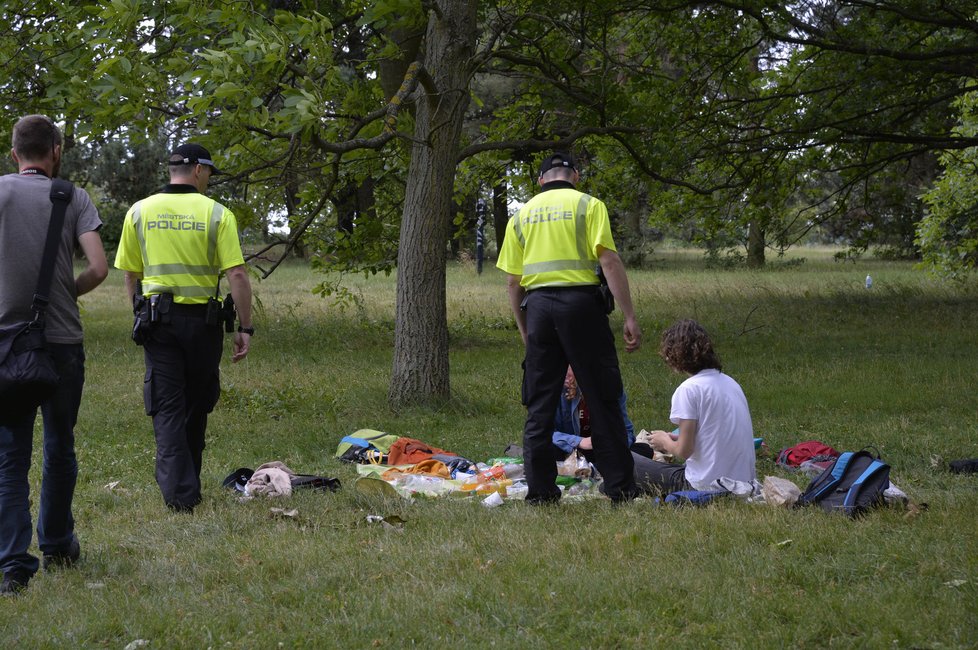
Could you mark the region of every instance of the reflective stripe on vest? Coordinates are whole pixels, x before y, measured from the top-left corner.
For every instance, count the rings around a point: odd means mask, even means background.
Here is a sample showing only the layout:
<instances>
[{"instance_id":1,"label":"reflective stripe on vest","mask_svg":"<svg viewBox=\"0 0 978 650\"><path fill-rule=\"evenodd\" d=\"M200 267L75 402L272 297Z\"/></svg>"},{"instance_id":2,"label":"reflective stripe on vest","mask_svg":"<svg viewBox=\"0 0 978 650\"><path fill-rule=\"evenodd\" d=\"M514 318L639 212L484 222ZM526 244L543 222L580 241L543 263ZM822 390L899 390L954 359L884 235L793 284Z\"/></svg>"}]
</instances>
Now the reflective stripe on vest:
<instances>
[{"instance_id":1,"label":"reflective stripe on vest","mask_svg":"<svg viewBox=\"0 0 978 650\"><path fill-rule=\"evenodd\" d=\"M141 216L141 207L142 201L139 201L133 206L132 211L133 212L132 221L140 249L142 259L144 263L148 260L145 242L145 237L142 231Z\"/></svg>"},{"instance_id":2,"label":"reflective stripe on vest","mask_svg":"<svg viewBox=\"0 0 978 650\"><path fill-rule=\"evenodd\" d=\"M170 293L176 296L187 298L195 298L203 297L207 298L215 296L216 289L194 285L188 286L165 285L153 283L145 283L142 285L144 294L165 293Z\"/></svg>"},{"instance_id":3,"label":"reflective stripe on vest","mask_svg":"<svg viewBox=\"0 0 978 650\"><path fill-rule=\"evenodd\" d=\"M144 263L143 276L164 276L187 275L200 277L205 276L213 276L214 283L211 287L195 285L165 285L157 283L143 283L143 290L145 294L161 293L166 292L178 297L191 298L209 297L216 294L219 280L219 270L217 260L218 229L223 215L223 207L220 203L214 202L211 213L207 238L207 256L208 264L192 265L176 263L149 265L146 243L146 236L143 228L141 210L143 201L139 201L133 207L132 221Z\"/></svg>"}]
</instances>

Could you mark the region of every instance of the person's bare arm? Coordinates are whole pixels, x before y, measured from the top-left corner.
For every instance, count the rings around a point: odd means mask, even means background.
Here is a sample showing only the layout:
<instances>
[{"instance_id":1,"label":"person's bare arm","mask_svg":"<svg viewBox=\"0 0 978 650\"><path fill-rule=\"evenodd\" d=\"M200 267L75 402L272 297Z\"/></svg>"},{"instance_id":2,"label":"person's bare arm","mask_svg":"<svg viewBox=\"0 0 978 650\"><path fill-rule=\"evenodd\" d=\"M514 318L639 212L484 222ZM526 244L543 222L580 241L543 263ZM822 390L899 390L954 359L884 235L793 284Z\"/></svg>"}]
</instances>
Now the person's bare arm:
<instances>
[{"instance_id":1,"label":"person's bare arm","mask_svg":"<svg viewBox=\"0 0 978 650\"><path fill-rule=\"evenodd\" d=\"M599 261L609 287L624 318L623 336L627 352L634 352L640 348L642 340L642 333L636 317L631 299L628 281L623 262L617 252L601 247L599 255Z\"/></svg>"},{"instance_id":2,"label":"person's bare arm","mask_svg":"<svg viewBox=\"0 0 978 650\"><path fill-rule=\"evenodd\" d=\"M108 265L101 239L97 231L88 231L79 236L78 241L87 263L86 267L78 275L75 279L76 295L80 296L92 290L104 281L108 274Z\"/></svg>"},{"instance_id":3,"label":"person's bare arm","mask_svg":"<svg viewBox=\"0 0 978 650\"><path fill-rule=\"evenodd\" d=\"M681 419L679 423L679 436L674 439L671 434L660 430L652 432L652 441L651 446L658 451L687 459L693 453L695 446L695 439L699 421L688 419Z\"/></svg>"},{"instance_id":4,"label":"person's bare arm","mask_svg":"<svg viewBox=\"0 0 978 650\"><path fill-rule=\"evenodd\" d=\"M143 275L144 274L130 271L124 271L124 277L125 287L129 300L129 304L132 305L136 292L136 285L138 281L142 279Z\"/></svg>"},{"instance_id":5,"label":"person's bare arm","mask_svg":"<svg viewBox=\"0 0 978 650\"><path fill-rule=\"evenodd\" d=\"M238 316L240 326L244 328L253 328L252 317L252 290L249 276L244 264L229 268L225 273L229 283L232 297ZM250 349L251 334L235 331L232 356L232 362L236 362L246 357Z\"/></svg>"},{"instance_id":6,"label":"person's bare arm","mask_svg":"<svg viewBox=\"0 0 978 650\"><path fill-rule=\"evenodd\" d=\"M508 274L507 279L507 290L511 307L513 311L521 337L525 346L527 343L527 337L525 313L521 310L520 306L525 296L525 289L520 285L521 276Z\"/></svg>"}]
</instances>

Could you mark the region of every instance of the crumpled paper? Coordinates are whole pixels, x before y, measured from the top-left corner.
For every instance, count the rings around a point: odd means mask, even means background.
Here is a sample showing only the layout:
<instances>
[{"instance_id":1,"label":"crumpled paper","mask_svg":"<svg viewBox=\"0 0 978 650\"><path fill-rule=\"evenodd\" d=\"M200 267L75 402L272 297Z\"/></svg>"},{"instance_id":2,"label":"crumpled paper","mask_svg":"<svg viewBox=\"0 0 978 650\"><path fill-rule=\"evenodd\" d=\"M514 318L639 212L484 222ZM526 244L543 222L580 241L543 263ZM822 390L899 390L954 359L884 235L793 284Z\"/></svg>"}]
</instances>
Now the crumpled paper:
<instances>
[{"instance_id":1,"label":"crumpled paper","mask_svg":"<svg viewBox=\"0 0 978 650\"><path fill-rule=\"evenodd\" d=\"M765 502L775 506L792 507L797 501L801 494L800 488L790 480L775 476L766 476L762 485L762 492Z\"/></svg>"}]
</instances>

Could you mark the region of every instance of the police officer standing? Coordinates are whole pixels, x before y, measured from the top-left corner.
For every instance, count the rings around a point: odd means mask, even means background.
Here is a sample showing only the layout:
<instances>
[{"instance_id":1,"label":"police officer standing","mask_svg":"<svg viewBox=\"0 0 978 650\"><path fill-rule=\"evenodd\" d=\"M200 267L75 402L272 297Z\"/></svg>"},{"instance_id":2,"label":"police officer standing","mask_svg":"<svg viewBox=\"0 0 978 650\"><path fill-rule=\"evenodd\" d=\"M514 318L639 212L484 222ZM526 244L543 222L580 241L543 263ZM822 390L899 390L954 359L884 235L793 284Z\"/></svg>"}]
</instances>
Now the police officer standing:
<instances>
[{"instance_id":1,"label":"police officer standing","mask_svg":"<svg viewBox=\"0 0 978 650\"><path fill-rule=\"evenodd\" d=\"M523 403L528 407L523 441L528 503L558 502L561 494L555 483L557 472L551 447L554 417L568 364L572 367L582 392L587 395L592 429L593 461L604 480L603 492L615 502L628 501L637 494L619 399L623 389L616 350L596 269L600 267L624 317L624 343L630 353L641 346L641 331L634 313L626 273L613 241L606 206L602 201L574 189L580 177L573 156L559 151L543 160L538 181L543 190L523 206L508 223L497 266L508 274L508 294L526 350L524 368Z\"/></svg>"},{"instance_id":2,"label":"police officer standing","mask_svg":"<svg viewBox=\"0 0 978 650\"><path fill-rule=\"evenodd\" d=\"M220 273L226 275L239 322L234 338L232 362L237 362L247 356L254 331L251 318L252 292L239 241L235 215L223 205L203 195L211 176L219 173L207 149L191 142L176 148L168 159L170 182L162 191L135 203L126 214L115 266L125 272L126 289L137 316L132 336L143 345L146 368L144 395L146 413L152 417L157 447L155 476L166 504L173 510L190 512L201 501L200 476L207 418L219 398L219 365L223 350L223 326L229 314L218 299Z\"/></svg>"}]
</instances>

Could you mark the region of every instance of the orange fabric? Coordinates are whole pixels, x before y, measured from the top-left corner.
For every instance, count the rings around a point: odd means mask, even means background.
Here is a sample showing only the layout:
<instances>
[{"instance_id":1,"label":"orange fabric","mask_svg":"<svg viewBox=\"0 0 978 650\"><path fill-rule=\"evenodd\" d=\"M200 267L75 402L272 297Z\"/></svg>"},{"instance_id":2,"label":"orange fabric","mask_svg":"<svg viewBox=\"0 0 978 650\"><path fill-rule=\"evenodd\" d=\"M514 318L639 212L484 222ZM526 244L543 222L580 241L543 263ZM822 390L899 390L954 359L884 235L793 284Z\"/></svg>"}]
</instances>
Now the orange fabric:
<instances>
[{"instance_id":1,"label":"orange fabric","mask_svg":"<svg viewBox=\"0 0 978 650\"><path fill-rule=\"evenodd\" d=\"M394 477L400 474L420 474L448 479L451 479L451 472L445 463L434 459L428 459L420 462L410 467L400 468L392 468L384 472L381 477L385 480L389 480Z\"/></svg>"},{"instance_id":2,"label":"orange fabric","mask_svg":"<svg viewBox=\"0 0 978 650\"><path fill-rule=\"evenodd\" d=\"M413 465L425 460L430 459L433 455L438 454L456 456L457 454L431 446L419 440L405 437L401 437L392 444L388 453L387 465Z\"/></svg>"}]
</instances>

